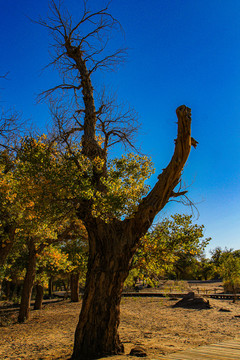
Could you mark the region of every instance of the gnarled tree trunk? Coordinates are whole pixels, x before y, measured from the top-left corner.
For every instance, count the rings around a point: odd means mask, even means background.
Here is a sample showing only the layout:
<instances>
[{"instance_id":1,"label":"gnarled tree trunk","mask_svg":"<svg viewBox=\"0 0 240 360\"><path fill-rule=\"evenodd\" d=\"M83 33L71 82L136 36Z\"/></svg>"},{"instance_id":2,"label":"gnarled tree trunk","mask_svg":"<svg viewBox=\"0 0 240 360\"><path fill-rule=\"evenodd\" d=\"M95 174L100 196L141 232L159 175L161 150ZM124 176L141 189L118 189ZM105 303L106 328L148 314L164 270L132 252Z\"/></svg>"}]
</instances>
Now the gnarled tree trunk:
<instances>
[{"instance_id":1,"label":"gnarled tree trunk","mask_svg":"<svg viewBox=\"0 0 240 360\"><path fill-rule=\"evenodd\" d=\"M123 238L121 230L122 226L120 222L116 222L113 224L105 224L100 220L94 219L88 228L90 244L88 270L82 307L75 335L75 341L72 359L96 359L105 355L109 355L120 354L124 352L124 347L120 340L118 333L118 328L120 320L120 304L123 285L125 280L128 275L133 254L133 249L129 248L127 243L129 239L127 237Z\"/></svg>"}]
</instances>

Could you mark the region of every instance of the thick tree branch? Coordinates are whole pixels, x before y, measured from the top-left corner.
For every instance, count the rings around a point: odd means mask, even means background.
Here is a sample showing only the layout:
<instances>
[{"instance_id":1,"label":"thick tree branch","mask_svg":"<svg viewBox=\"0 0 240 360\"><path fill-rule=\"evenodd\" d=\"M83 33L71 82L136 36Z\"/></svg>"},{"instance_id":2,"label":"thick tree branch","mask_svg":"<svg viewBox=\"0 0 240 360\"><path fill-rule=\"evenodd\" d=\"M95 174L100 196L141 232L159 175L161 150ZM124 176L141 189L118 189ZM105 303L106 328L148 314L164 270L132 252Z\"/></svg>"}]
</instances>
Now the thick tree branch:
<instances>
[{"instance_id":1,"label":"thick tree branch","mask_svg":"<svg viewBox=\"0 0 240 360\"><path fill-rule=\"evenodd\" d=\"M174 198L178 197L183 196L187 193L187 189L186 191L182 191L174 192L173 190L170 197L174 197Z\"/></svg>"},{"instance_id":2,"label":"thick tree branch","mask_svg":"<svg viewBox=\"0 0 240 360\"><path fill-rule=\"evenodd\" d=\"M191 109L183 105L178 107L176 111L178 119L178 134L175 143L175 150L172 159L168 165L158 177L158 180L154 187L141 203L133 219L129 220L135 228L136 238L144 234L151 225L154 218L158 213L166 204L171 196L174 196L174 189L180 180L183 168L187 160L190 153L192 143L191 132Z\"/></svg>"}]
</instances>

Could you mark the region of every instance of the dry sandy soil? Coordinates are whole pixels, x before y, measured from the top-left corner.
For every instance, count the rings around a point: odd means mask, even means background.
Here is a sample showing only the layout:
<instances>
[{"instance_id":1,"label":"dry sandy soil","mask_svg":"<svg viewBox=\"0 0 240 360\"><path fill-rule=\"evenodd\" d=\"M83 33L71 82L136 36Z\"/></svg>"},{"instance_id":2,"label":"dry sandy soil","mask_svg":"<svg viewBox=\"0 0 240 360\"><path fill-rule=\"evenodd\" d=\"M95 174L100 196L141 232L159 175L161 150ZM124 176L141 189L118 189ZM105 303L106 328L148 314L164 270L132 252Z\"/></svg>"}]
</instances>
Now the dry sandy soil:
<instances>
[{"instance_id":1,"label":"dry sandy soil","mask_svg":"<svg viewBox=\"0 0 240 360\"><path fill-rule=\"evenodd\" d=\"M201 310L195 309L171 308L178 301L165 298L122 298L121 314L120 335L124 345L126 355L136 345L142 345L146 350L148 355L147 359L158 359L162 355L177 351L230 339L240 335L240 300L234 304L228 300L210 300L211 309ZM17 324L15 321L17 313L13 311L10 318L11 324L0 328L0 359L29 360L68 360L71 354L75 329L81 305L67 301L62 301L57 303L45 304L42 310L32 311L30 320L24 324ZM138 359L127 355L105 358L115 360ZM224 309L230 311L219 311Z\"/></svg>"}]
</instances>

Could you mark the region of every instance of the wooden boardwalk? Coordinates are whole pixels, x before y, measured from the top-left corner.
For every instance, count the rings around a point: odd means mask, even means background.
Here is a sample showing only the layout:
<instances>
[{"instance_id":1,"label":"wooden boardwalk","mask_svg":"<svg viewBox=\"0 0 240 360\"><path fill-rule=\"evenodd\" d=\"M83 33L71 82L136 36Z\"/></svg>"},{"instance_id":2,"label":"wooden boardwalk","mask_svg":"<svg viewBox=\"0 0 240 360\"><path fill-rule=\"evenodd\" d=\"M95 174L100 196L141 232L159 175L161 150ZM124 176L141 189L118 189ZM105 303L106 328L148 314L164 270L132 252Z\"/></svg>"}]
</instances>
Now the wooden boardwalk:
<instances>
[{"instance_id":1,"label":"wooden boardwalk","mask_svg":"<svg viewBox=\"0 0 240 360\"><path fill-rule=\"evenodd\" d=\"M191 349L185 351L181 351L161 357L155 360L161 360L159 359L166 360L240 360L240 338L231 340L220 343L205 346L201 346L197 348ZM156 359L151 359L154 360Z\"/></svg>"},{"instance_id":2,"label":"wooden boardwalk","mask_svg":"<svg viewBox=\"0 0 240 360\"><path fill-rule=\"evenodd\" d=\"M169 293L157 291L156 292L152 291L148 292L144 291L138 291L140 292L133 291L135 292L123 292L122 295L124 297L168 297L181 298L186 295L187 295L187 292L181 292ZM234 297L239 300L240 300L240 295L239 293L234 296L233 294L215 293L198 293L199 297L200 296L217 299L228 300L234 299ZM70 292L66 293L65 291L56 291L52 294L56 297L61 298L66 298L70 297ZM84 293L80 293L81 297Z\"/></svg>"},{"instance_id":3,"label":"wooden boardwalk","mask_svg":"<svg viewBox=\"0 0 240 360\"><path fill-rule=\"evenodd\" d=\"M188 294L185 292L172 293L154 292L148 292L140 291L138 292L123 292L122 295L124 297L172 297L181 298ZM240 295L239 293L235 295L231 294L217 293L211 294L213 293L202 293L197 295L201 296L215 299L230 300L235 298L239 300L240 300Z\"/></svg>"}]
</instances>

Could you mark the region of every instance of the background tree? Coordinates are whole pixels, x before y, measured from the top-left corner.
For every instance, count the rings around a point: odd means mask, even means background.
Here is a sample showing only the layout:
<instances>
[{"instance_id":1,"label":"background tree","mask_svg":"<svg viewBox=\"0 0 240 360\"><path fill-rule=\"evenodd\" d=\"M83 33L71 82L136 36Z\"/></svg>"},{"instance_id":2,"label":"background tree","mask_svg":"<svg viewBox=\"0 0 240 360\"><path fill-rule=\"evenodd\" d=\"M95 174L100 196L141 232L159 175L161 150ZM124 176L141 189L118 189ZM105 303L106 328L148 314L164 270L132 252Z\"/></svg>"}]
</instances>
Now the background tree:
<instances>
[{"instance_id":1,"label":"background tree","mask_svg":"<svg viewBox=\"0 0 240 360\"><path fill-rule=\"evenodd\" d=\"M8 301L12 301L15 303L19 303L21 298L21 285L23 281L25 275L26 261L26 255L24 250L23 252L22 243L15 242L8 257L3 266L0 267L0 279L2 286L2 296Z\"/></svg>"},{"instance_id":2,"label":"background tree","mask_svg":"<svg viewBox=\"0 0 240 360\"><path fill-rule=\"evenodd\" d=\"M38 255L36 273L35 283L36 289L36 294L34 306L34 310L38 310L42 308L42 304L44 291L44 287L49 284L49 277L52 277L67 273L67 272L71 271L72 265L68 258L68 255L64 252L63 252L61 248L61 244L57 244L53 245L52 244L47 247L45 247L41 254Z\"/></svg>"},{"instance_id":3,"label":"background tree","mask_svg":"<svg viewBox=\"0 0 240 360\"><path fill-rule=\"evenodd\" d=\"M222 253L220 259L218 269L219 273L223 279L224 281L224 288L229 290L234 293L234 298L233 302L235 302L237 298L236 296L237 292L240 288L240 251L238 250L235 251L226 249Z\"/></svg>"},{"instance_id":4,"label":"background tree","mask_svg":"<svg viewBox=\"0 0 240 360\"><path fill-rule=\"evenodd\" d=\"M204 253L197 256L195 264L192 278L194 279L201 280L210 280L215 278L215 268L213 264L209 258L206 258L206 256Z\"/></svg>"},{"instance_id":5,"label":"background tree","mask_svg":"<svg viewBox=\"0 0 240 360\"><path fill-rule=\"evenodd\" d=\"M16 221L19 216L19 209L17 205L18 201L16 191L15 193L16 178L13 182L12 175L12 170L15 165L16 154L21 136L23 136L26 126L21 120L21 116L16 111L6 110L2 107L0 109L0 266L3 266L12 248L14 240L16 227ZM7 74L0 76L0 79L7 79Z\"/></svg>"},{"instance_id":6,"label":"background tree","mask_svg":"<svg viewBox=\"0 0 240 360\"><path fill-rule=\"evenodd\" d=\"M18 205L18 218L14 217L15 221L15 234L17 231L17 241L21 242L23 247L26 246L28 257L22 293L18 321L22 322L28 319L29 315L31 295L34 282L37 264L37 256L42 252L45 247L57 242L65 240L70 236L74 236L73 233L78 227L76 217L70 206L66 207L60 206L57 200L53 201L55 195L59 190L58 200L62 195L62 183L55 181L58 175L59 167L57 159L57 155L54 149L54 144L50 145L47 141L46 136L36 138L31 137L27 137L21 140L21 146L18 150L13 169L7 173L11 180L6 183L9 187L9 191L4 190L7 195L8 202L12 202L10 209L13 207L15 211ZM14 208L15 203L17 198L16 206ZM9 210L7 202L6 206ZM11 197L8 193L12 194Z\"/></svg>"},{"instance_id":7,"label":"background tree","mask_svg":"<svg viewBox=\"0 0 240 360\"><path fill-rule=\"evenodd\" d=\"M210 262L212 266L212 278L219 279L223 278L222 277L220 274L219 270L221 263L223 254L231 253L234 250L225 248L224 251L221 247L217 247L214 249L209 251L211 255Z\"/></svg>"},{"instance_id":8,"label":"background tree","mask_svg":"<svg viewBox=\"0 0 240 360\"><path fill-rule=\"evenodd\" d=\"M13 110L6 110L2 105L0 108L0 151L6 150L8 153L12 153L16 150L16 146L19 141L20 137L24 135L24 131L26 128L26 122L21 121L21 117L20 114ZM8 80L8 73L0 76L0 80Z\"/></svg>"},{"instance_id":9,"label":"background tree","mask_svg":"<svg viewBox=\"0 0 240 360\"><path fill-rule=\"evenodd\" d=\"M107 7L95 12L90 12L85 1L82 18L75 23L69 13L57 6L55 2L51 1L51 16L46 21L40 19L39 23L49 29L53 36L55 52L53 62L60 70L62 82L42 95L61 94L62 102L52 100L52 112L61 142L69 151L69 168L74 169L76 175L72 180L75 193L76 214L83 223L88 233L89 249L88 270L82 308L75 335L74 349L72 359L94 359L106 355L122 353L123 349L118 333L121 294L124 282L128 275L133 256L143 235L147 232L155 217L171 197L183 196L185 192L173 190L179 183L184 165L190 153L191 145L196 146L196 142L191 136L191 110L183 104L177 109L178 131L173 157L168 165L158 177L157 183L147 195L144 181L150 173L144 162L134 161L131 172L140 167L143 174L146 167L147 172L141 178L140 185L133 186L138 173L126 180L126 172L120 166L120 172L114 171L117 175L116 181L112 182L109 148L118 142L132 146L132 137L136 129L134 114L130 109L122 111L104 96L100 96L101 101L96 101L92 80L92 76L95 71L106 68L110 69L121 60L126 52L119 50L112 54L107 53L108 31L118 27L118 23L109 12ZM88 191L83 191L83 183Z\"/></svg>"},{"instance_id":10,"label":"background tree","mask_svg":"<svg viewBox=\"0 0 240 360\"><path fill-rule=\"evenodd\" d=\"M79 302L79 286L80 280L83 287L85 286L85 281L87 268L88 248L88 244L86 230L83 226L82 231L79 235L79 238L68 241L61 249L67 254L68 258L71 263L70 272L69 271L70 277L71 302Z\"/></svg>"},{"instance_id":11,"label":"background tree","mask_svg":"<svg viewBox=\"0 0 240 360\"><path fill-rule=\"evenodd\" d=\"M7 149L0 151L0 264L4 264L13 246L16 235L17 230L20 226L23 220L23 214L26 208L27 204L23 205L21 197L21 188L23 184L19 178L15 176L15 173L17 165L17 152L11 152Z\"/></svg>"},{"instance_id":12,"label":"background tree","mask_svg":"<svg viewBox=\"0 0 240 360\"><path fill-rule=\"evenodd\" d=\"M205 226L192 223L192 216L188 215L175 214L170 217L172 218L165 218L159 223L141 239L141 242L133 261L133 268L132 272L138 277L144 279L148 283L152 285L157 285L160 279L168 277L177 277L178 280L182 280L189 276L192 278L195 274L193 272L189 272L188 268L193 266L193 264L202 253L204 249L210 241L210 238L204 239L203 231Z\"/></svg>"}]
</instances>

